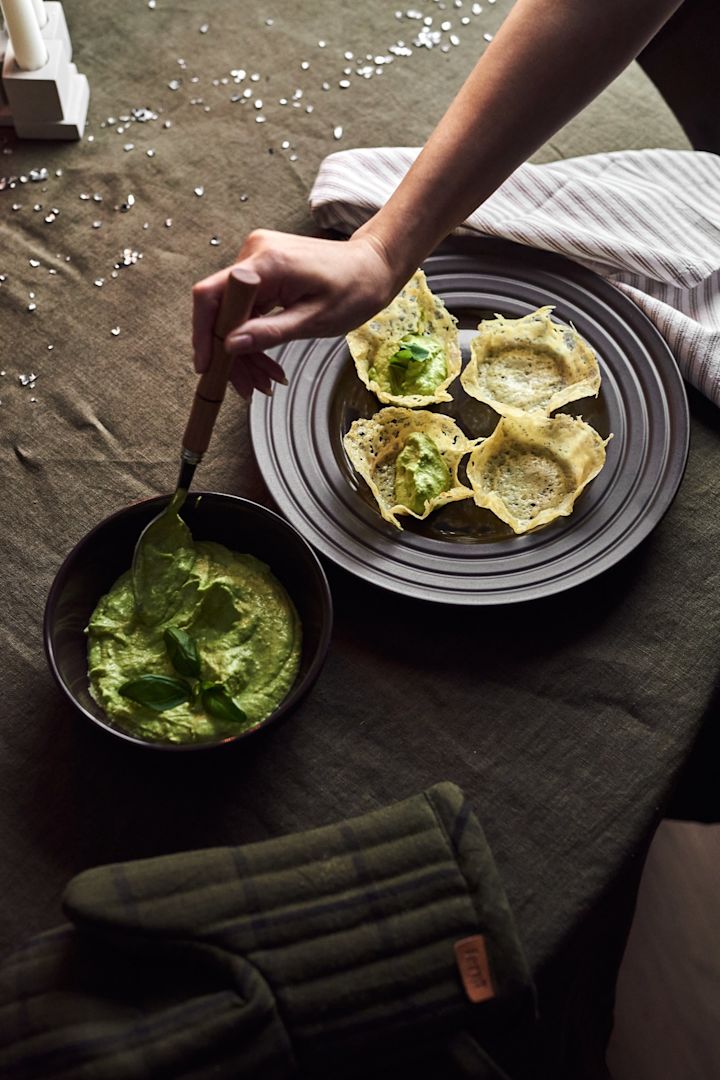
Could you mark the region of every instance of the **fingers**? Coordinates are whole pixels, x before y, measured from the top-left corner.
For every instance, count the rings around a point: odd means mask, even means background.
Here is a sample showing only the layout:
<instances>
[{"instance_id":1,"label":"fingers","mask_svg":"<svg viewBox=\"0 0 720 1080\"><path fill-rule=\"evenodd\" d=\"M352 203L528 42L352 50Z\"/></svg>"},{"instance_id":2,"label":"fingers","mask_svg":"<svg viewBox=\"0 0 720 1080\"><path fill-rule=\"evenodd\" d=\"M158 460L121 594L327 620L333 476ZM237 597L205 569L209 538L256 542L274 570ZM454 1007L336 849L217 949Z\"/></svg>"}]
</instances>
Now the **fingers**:
<instances>
[{"instance_id":1,"label":"fingers","mask_svg":"<svg viewBox=\"0 0 720 1080\"><path fill-rule=\"evenodd\" d=\"M210 365L214 327L220 308L224 291L230 272L234 267L230 266L223 269L195 284L192 289L193 306L192 327L192 335L193 357L195 369L198 373L204 372ZM253 315L262 315L273 306L272 297L263 298L258 289ZM248 260L241 265L247 268L251 268Z\"/></svg>"},{"instance_id":2,"label":"fingers","mask_svg":"<svg viewBox=\"0 0 720 1080\"><path fill-rule=\"evenodd\" d=\"M263 353L251 354L250 358L255 366L262 370L273 380L283 385L287 385L288 381L282 367L275 360Z\"/></svg>"},{"instance_id":3,"label":"fingers","mask_svg":"<svg viewBox=\"0 0 720 1080\"><path fill-rule=\"evenodd\" d=\"M230 375L230 381L233 386L239 395L246 400L249 400L254 390L254 383L250 368L244 360L235 364Z\"/></svg>"},{"instance_id":4,"label":"fingers","mask_svg":"<svg viewBox=\"0 0 720 1080\"><path fill-rule=\"evenodd\" d=\"M195 370L199 373L204 372L210 365L213 329L219 310L223 292L230 268L226 268L195 284L192 289L193 311L193 325L192 340Z\"/></svg>"},{"instance_id":5,"label":"fingers","mask_svg":"<svg viewBox=\"0 0 720 1080\"><path fill-rule=\"evenodd\" d=\"M254 358L246 359L255 388L267 396L272 395L272 383L268 374L261 366L254 362Z\"/></svg>"},{"instance_id":6,"label":"fingers","mask_svg":"<svg viewBox=\"0 0 720 1080\"><path fill-rule=\"evenodd\" d=\"M237 357L231 370L230 381L240 396L248 400L256 389L268 396L272 395L272 386L273 380L287 386L287 380L283 371L279 364L271 358L263 354L257 353Z\"/></svg>"}]
</instances>

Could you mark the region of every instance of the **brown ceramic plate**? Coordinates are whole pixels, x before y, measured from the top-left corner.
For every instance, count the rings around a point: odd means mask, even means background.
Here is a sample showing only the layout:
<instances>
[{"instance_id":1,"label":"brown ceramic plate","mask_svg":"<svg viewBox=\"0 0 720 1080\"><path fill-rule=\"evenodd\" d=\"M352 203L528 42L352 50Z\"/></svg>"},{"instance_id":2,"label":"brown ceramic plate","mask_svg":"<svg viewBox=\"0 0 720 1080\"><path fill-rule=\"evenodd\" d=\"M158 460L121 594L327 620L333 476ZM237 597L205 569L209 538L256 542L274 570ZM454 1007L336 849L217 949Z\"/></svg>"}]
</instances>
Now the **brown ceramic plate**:
<instances>
[{"instance_id":1,"label":"brown ceramic plate","mask_svg":"<svg viewBox=\"0 0 720 1080\"><path fill-rule=\"evenodd\" d=\"M252 444L267 486L279 509L318 552L359 577L392 591L442 603L482 605L522 601L564 591L603 572L635 548L653 529L672 502L683 475L688 451L689 421L685 388L671 352L655 328L634 304L599 276L562 257L493 239L465 239L448 242L423 265L430 285L458 320L464 361L478 321L498 313L514 319L548 303L554 305L554 319L572 324L597 352L603 380L599 398L575 402L558 410L582 416L605 438L612 432L605 467L578 499L573 514L520 537L491 513L470 500L449 505L419 523L410 518L402 532L383 520L367 487L351 467L341 441L354 419L375 413L381 406L359 381L344 338L292 342L278 353L291 384L271 398L254 395L250 415ZM498 414L466 395L456 381L453 402L432 407L453 416L469 437L490 435Z\"/></svg>"}]
</instances>

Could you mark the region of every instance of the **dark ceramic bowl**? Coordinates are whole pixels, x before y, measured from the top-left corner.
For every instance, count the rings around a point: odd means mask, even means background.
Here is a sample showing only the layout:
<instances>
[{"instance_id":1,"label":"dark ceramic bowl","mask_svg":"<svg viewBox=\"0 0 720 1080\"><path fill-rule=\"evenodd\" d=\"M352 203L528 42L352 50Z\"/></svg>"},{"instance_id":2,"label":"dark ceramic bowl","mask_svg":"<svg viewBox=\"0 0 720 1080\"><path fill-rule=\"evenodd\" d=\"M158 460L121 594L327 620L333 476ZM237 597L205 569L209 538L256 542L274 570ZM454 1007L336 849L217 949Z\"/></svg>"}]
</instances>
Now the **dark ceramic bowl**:
<instances>
[{"instance_id":1,"label":"dark ceramic bowl","mask_svg":"<svg viewBox=\"0 0 720 1080\"><path fill-rule=\"evenodd\" d=\"M195 540L214 540L235 551L252 554L266 563L286 589L298 611L303 631L302 654L298 673L292 689L275 711L257 726L234 737L191 743L174 744L142 739L113 724L90 695L88 687L86 626L97 602L131 564L134 546L142 529L170 500L165 496L134 504L102 521L72 550L58 571L47 600L44 621L44 642L49 665L63 693L81 714L108 733L139 746L175 752L207 749L236 743L284 717L315 682L326 656L332 628L332 601L327 579L318 558L297 530L277 514L260 505L235 496L203 492L190 494L182 512Z\"/></svg>"}]
</instances>

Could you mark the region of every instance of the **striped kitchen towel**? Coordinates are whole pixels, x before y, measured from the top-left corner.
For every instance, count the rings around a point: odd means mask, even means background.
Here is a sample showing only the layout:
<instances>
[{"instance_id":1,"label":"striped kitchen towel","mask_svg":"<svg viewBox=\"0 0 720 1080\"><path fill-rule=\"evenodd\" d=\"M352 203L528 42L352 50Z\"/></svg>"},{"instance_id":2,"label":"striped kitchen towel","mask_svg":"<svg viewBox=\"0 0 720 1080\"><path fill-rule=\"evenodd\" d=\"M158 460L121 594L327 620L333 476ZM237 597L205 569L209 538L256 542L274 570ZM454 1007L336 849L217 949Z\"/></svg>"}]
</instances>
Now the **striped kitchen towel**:
<instances>
[{"instance_id":1,"label":"striped kitchen towel","mask_svg":"<svg viewBox=\"0 0 720 1080\"><path fill-rule=\"evenodd\" d=\"M720 406L720 157L703 152L650 149L607 153L539 165L523 164L457 229L457 233L490 235L562 254L600 274L635 302L661 332L674 354L684 377L715 403ZM323 161L310 196L310 208L320 226L349 233L362 224L388 199L420 151L415 148L366 148L333 153Z\"/></svg>"}]
</instances>

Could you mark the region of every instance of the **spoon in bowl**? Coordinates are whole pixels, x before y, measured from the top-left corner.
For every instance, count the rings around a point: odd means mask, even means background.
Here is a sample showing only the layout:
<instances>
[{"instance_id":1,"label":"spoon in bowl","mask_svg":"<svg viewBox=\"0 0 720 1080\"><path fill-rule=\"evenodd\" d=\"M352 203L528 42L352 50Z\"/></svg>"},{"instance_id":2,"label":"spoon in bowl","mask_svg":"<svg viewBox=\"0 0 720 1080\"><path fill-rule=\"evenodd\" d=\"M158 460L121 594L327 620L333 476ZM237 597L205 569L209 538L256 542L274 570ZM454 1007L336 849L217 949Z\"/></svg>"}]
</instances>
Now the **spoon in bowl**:
<instances>
[{"instance_id":1,"label":"spoon in bowl","mask_svg":"<svg viewBox=\"0 0 720 1080\"><path fill-rule=\"evenodd\" d=\"M251 313L260 278L256 273L236 267L230 271L213 331L213 341L210 365L198 381L181 448L179 475L175 492L169 503L143 530L135 546L132 563L132 579L138 613L152 619L158 617L157 604L164 605L163 569L167 567L178 548L189 547L189 531L178 515L187 495L196 469L208 447L218 413L224 397L233 359L225 350L224 339L233 327L247 320Z\"/></svg>"}]
</instances>

